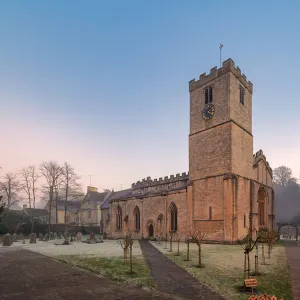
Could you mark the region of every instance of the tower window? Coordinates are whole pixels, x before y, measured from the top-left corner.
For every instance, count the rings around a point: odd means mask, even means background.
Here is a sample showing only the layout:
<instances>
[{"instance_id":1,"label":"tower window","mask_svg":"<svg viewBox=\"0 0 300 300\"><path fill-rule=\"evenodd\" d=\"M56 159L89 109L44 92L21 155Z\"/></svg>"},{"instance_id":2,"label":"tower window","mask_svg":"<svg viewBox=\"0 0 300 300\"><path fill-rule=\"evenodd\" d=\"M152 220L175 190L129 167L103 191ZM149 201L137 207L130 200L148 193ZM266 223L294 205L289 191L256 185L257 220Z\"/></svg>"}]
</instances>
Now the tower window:
<instances>
[{"instance_id":1,"label":"tower window","mask_svg":"<svg viewBox=\"0 0 300 300\"><path fill-rule=\"evenodd\" d=\"M245 90L241 85L240 88L240 102L243 106L244 104L244 102Z\"/></svg>"},{"instance_id":2,"label":"tower window","mask_svg":"<svg viewBox=\"0 0 300 300\"><path fill-rule=\"evenodd\" d=\"M211 85L210 87L206 87L205 90L205 104L211 103L213 99L213 90Z\"/></svg>"},{"instance_id":3,"label":"tower window","mask_svg":"<svg viewBox=\"0 0 300 300\"><path fill-rule=\"evenodd\" d=\"M246 228L246 215L244 215L244 228Z\"/></svg>"},{"instance_id":4,"label":"tower window","mask_svg":"<svg viewBox=\"0 0 300 300\"><path fill-rule=\"evenodd\" d=\"M212 208L210 205L209 210L209 220L212 220Z\"/></svg>"}]
</instances>

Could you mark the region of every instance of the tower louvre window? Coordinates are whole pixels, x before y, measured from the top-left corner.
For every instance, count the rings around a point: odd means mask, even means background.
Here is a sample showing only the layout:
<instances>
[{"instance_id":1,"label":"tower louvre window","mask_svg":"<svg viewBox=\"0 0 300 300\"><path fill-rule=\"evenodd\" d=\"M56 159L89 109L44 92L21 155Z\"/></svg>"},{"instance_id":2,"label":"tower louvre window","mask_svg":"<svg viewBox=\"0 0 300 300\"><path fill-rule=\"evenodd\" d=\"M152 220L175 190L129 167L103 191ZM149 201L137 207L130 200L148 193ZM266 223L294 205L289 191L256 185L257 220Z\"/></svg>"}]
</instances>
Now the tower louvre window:
<instances>
[{"instance_id":1,"label":"tower louvre window","mask_svg":"<svg viewBox=\"0 0 300 300\"><path fill-rule=\"evenodd\" d=\"M245 90L241 85L240 88L240 102L243 106L244 104L244 102Z\"/></svg>"},{"instance_id":2,"label":"tower louvre window","mask_svg":"<svg viewBox=\"0 0 300 300\"><path fill-rule=\"evenodd\" d=\"M206 87L205 90L205 104L211 103L213 100L213 89L211 85L210 87Z\"/></svg>"}]
</instances>

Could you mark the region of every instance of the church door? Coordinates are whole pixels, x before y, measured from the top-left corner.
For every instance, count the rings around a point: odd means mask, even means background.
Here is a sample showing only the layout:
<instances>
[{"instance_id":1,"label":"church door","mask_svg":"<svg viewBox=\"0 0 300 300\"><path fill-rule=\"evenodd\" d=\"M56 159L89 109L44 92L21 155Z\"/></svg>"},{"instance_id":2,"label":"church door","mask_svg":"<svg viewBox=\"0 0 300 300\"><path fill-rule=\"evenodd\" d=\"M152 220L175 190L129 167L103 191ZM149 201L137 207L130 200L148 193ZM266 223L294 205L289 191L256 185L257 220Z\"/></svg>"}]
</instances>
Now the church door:
<instances>
[{"instance_id":1,"label":"church door","mask_svg":"<svg viewBox=\"0 0 300 300\"><path fill-rule=\"evenodd\" d=\"M150 224L148 228L149 236L149 238L153 237L154 233L154 229L152 224Z\"/></svg>"}]
</instances>

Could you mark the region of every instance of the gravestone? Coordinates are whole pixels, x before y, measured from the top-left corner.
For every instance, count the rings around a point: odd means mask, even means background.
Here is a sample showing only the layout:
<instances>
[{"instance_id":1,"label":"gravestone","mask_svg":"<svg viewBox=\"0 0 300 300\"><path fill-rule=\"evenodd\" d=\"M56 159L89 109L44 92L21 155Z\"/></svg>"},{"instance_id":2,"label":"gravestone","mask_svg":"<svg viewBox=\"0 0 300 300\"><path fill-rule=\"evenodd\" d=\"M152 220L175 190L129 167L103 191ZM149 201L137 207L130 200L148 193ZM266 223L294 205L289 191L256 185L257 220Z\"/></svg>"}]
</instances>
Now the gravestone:
<instances>
[{"instance_id":1,"label":"gravestone","mask_svg":"<svg viewBox=\"0 0 300 300\"><path fill-rule=\"evenodd\" d=\"M24 238L22 241L22 244L26 244L26 242Z\"/></svg>"},{"instance_id":2,"label":"gravestone","mask_svg":"<svg viewBox=\"0 0 300 300\"><path fill-rule=\"evenodd\" d=\"M49 237L48 233L46 233L43 240L46 241L50 240L49 239Z\"/></svg>"},{"instance_id":3,"label":"gravestone","mask_svg":"<svg viewBox=\"0 0 300 300\"><path fill-rule=\"evenodd\" d=\"M62 245L70 245L68 234L66 231L64 234L64 241Z\"/></svg>"},{"instance_id":4,"label":"gravestone","mask_svg":"<svg viewBox=\"0 0 300 300\"><path fill-rule=\"evenodd\" d=\"M63 235L63 237L65 241L68 240L69 240L69 236L68 232L65 232Z\"/></svg>"},{"instance_id":5,"label":"gravestone","mask_svg":"<svg viewBox=\"0 0 300 300\"><path fill-rule=\"evenodd\" d=\"M10 243L13 244L12 235L9 233L6 234L8 235L10 239Z\"/></svg>"},{"instance_id":6,"label":"gravestone","mask_svg":"<svg viewBox=\"0 0 300 300\"><path fill-rule=\"evenodd\" d=\"M90 240L95 240L95 234L96 233L92 232L90 234Z\"/></svg>"},{"instance_id":7,"label":"gravestone","mask_svg":"<svg viewBox=\"0 0 300 300\"><path fill-rule=\"evenodd\" d=\"M10 238L9 234L7 234L3 236L2 242L2 246L11 246L12 242L11 237Z\"/></svg>"},{"instance_id":8,"label":"gravestone","mask_svg":"<svg viewBox=\"0 0 300 300\"><path fill-rule=\"evenodd\" d=\"M17 235L15 232L12 236L12 240L13 242L17 242Z\"/></svg>"},{"instance_id":9,"label":"gravestone","mask_svg":"<svg viewBox=\"0 0 300 300\"><path fill-rule=\"evenodd\" d=\"M57 239L57 233L55 231L54 235L54 239Z\"/></svg>"},{"instance_id":10,"label":"gravestone","mask_svg":"<svg viewBox=\"0 0 300 300\"><path fill-rule=\"evenodd\" d=\"M24 240L24 236L23 233L20 233L20 235L18 237L19 240Z\"/></svg>"},{"instance_id":11,"label":"gravestone","mask_svg":"<svg viewBox=\"0 0 300 300\"><path fill-rule=\"evenodd\" d=\"M77 232L77 237L76 235L77 242L82 242L82 233L81 232Z\"/></svg>"},{"instance_id":12,"label":"gravestone","mask_svg":"<svg viewBox=\"0 0 300 300\"><path fill-rule=\"evenodd\" d=\"M71 233L71 237L70 242L74 242L75 240L75 235L72 231Z\"/></svg>"},{"instance_id":13,"label":"gravestone","mask_svg":"<svg viewBox=\"0 0 300 300\"><path fill-rule=\"evenodd\" d=\"M57 233L57 238L60 239L62 238L62 233L60 232Z\"/></svg>"},{"instance_id":14,"label":"gravestone","mask_svg":"<svg viewBox=\"0 0 300 300\"><path fill-rule=\"evenodd\" d=\"M30 244L35 243L36 243L36 234L35 233L31 233L30 236Z\"/></svg>"},{"instance_id":15,"label":"gravestone","mask_svg":"<svg viewBox=\"0 0 300 300\"><path fill-rule=\"evenodd\" d=\"M50 232L49 238L50 240L54 240L54 233L52 232Z\"/></svg>"},{"instance_id":16,"label":"gravestone","mask_svg":"<svg viewBox=\"0 0 300 300\"><path fill-rule=\"evenodd\" d=\"M39 233L39 241L43 241L44 237L42 233Z\"/></svg>"}]
</instances>

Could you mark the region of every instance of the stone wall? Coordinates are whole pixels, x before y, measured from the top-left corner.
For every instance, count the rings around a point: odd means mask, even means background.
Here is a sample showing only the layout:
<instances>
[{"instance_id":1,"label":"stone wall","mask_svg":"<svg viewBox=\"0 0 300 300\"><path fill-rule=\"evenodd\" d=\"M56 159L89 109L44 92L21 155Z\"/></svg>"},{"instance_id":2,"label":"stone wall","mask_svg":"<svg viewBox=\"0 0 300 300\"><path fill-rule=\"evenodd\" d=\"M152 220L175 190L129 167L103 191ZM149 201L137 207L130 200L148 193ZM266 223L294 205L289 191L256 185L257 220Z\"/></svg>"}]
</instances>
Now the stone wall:
<instances>
[{"instance_id":1,"label":"stone wall","mask_svg":"<svg viewBox=\"0 0 300 300\"><path fill-rule=\"evenodd\" d=\"M189 179L191 181L211 176L215 176L219 174L230 173L231 171L231 123L227 123L190 136L189 141Z\"/></svg>"},{"instance_id":2,"label":"stone wall","mask_svg":"<svg viewBox=\"0 0 300 300\"><path fill-rule=\"evenodd\" d=\"M135 238L146 238L149 236L148 229L150 224L152 224L154 228L154 237L162 233L164 234L170 230L170 226L169 207L172 202L176 205L178 212L178 234L186 233L187 229L187 193L185 189L175 192L171 192L163 196L162 195L158 196L148 197L141 199L132 198L126 201L116 201L112 203L111 212L112 212L111 225L111 231L109 235L114 238L123 237L125 233L129 231L132 232ZM122 211L122 231L116 231L116 211L118 204ZM141 214L140 225L140 231L135 230L134 214L133 213L136 206L138 206ZM162 221L157 220L160 214L162 214ZM123 220L128 216L126 221Z\"/></svg>"}]
</instances>

